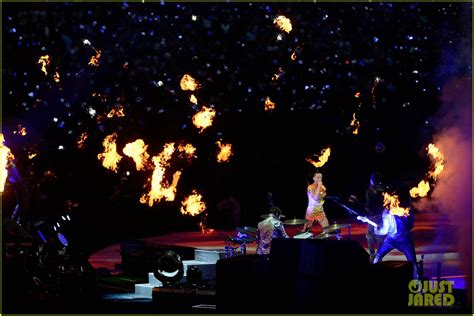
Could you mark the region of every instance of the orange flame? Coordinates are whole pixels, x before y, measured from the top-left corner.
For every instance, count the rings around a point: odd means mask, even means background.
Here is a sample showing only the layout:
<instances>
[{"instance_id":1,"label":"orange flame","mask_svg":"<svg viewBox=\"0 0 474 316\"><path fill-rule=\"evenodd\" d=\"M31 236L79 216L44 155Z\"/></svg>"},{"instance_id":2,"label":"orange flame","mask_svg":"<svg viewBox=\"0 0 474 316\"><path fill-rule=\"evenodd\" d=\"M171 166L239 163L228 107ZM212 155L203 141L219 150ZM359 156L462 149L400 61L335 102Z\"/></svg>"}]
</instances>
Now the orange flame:
<instances>
[{"instance_id":1,"label":"orange flame","mask_svg":"<svg viewBox=\"0 0 474 316\"><path fill-rule=\"evenodd\" d=\"M278 16L278 17L274 19L274 24L278 24L276 25L282 30L288 33L292 30L292 27L290 19L289 19L284 16Z\"/></svg>"},{"instance_id":2,"label":"orange flame","mask_svg":"<svg viewBox=\"0 0 474 316\"><path fill-rule=\"evenodd\" d=\"M21 125L17 125L17 130L12 133L14 134L18 134L22 136L26 136L27 134L26 128Z\"/></svg>"},{"instance_id":3,"label":"orange flame","mask_svg":"<svg viewBox=\"0 0 474 316\"><path fill-rule=\"evenodd\" d=\"M41 69L45 74L46 75L47 75L47 71L46 66L49 66L50 62L51 62L50 59L49 55L43 55L45 56L41 56L38 61L38 64L42 64Z\"/></svg>"},{"instance_id":4,"label":"orange flame","mask_svg":"<svg viewBox=\"0 0 474 316\"><path fill-rule=\"evenodd\" d=\"M223 144L219 141L218 141L215 143L219 146L220 150L217 156L217 161L220 163L224 162L228 162L231 155L233 155L232 150L232 144Z\"/></svg>"},{"instance_id":5,"label":"orange flame","mask_svg":"<svg viewBox=\"0 0 474 316\"><path fill-rule=\"evenodd\" d=\"M96 53L96 55L92 56L88 64L89 65L97 67L99 66L99 62L101 57L101 51L94 48L94 50Z\"/></svg>"},{"instance_id":6,"label":"orange flame","mask_svg":"<svg viewBox=\"0 0 474 316\"><path fill-rule=\"evenodd\" d=\"M350 126L353 126L354 128L355 129L351 132L355 135L356 135L358 134L358 130L360 126L360 122L356 119L355 114L354 112L353 114L353 118L350 124Z\"/></svg>"},{"instance_id":7,"label":"orange flame","mask_svg":"<svg viewBox=\"0 0 474 316\"><path fill-rule=\"evenodd\" d=\"M178 146L178 151L180 152L184 152L186 156L189 159L197 157L194 155L196 151L196 148L192 146L194 145L188 144L184 145L180 144Z\"/></svg>"},{"instance_id":8,"label":"orange flame","mask_svg":"<svg viewBox=\"0 0 474 316\"><path fill-rule=\"evenodd\" d=\"M158 156L154 156L152 160L155 166L152 176L151 183L151 188L149 192L144 194L140 199L141 203L148 204L151 208L156 200L158 202L164 198L167 201L173 201L175 198L176 188L181 174L181 170L174 173L173 178L171 185L168 185L167 181L164 178L166 167L169 166L169 161L171 157L175 150L174 143L168 143L164 145L164 149Z\"/></svg>"},{"instance_id":9,"label":"orange flame","mask_svg":"<svg viewBox=\"0 0 474 316\"><path fill-rule=\"evenodd\" d=\"M134 161L136 165L136 170L141 170L145 168L148 164L148 162L149 154L146 152L148 145L145 145L144 141L141 139L137 139L137 140L131 143L126 144L124 148L123 147L123 152L126 156L131 157Z\"/></svg>"},{"instance_id":10,"label":"orange flame","mask_svg":"<svg viewBox=\"0 0 474 316\"><path fill-rule=\"evenodd\" d=\"M124 111L124 109L122 105L118 105L110 111L107 115L108 118L111 118L115 116L117 117L121 117L125 116Z\"/></svg>"},{"instance_id":11,"label":"orange flame","mask_svg":"<svg viewBox=\"0 0 474 316\"><path fill-rule=\"evenodd\" d=\"M427 149L429 154L435 161L434 170L431 171L427 174L431 177L436 180L437 178L441 173L444 169L444 162L445 164L444 156L437 147L433 144L429 144Z\"/></svg>"},{"instance_id":12,"label":"orange flame","mask_svg":"<svg viewBox=\"0 0 474 316\"><path fill-rule=\"evenodd\" d=\"M413 187L409 192L411 197L415 198L416 197L425 197L429 191L430 190L430 186L428 181L423 180L421 181L420 181L417 187Z\"/></svg>"},{"instance_id":13,"label":"orange flame","mask_svg":"<svg viewBox=\"0 0 474 316\"><path fill-rule=\"evenodd\" d=\"M309 158L306 158L306 161L310 162L312 164L317 168L321 167L327 162L331 152L330 148L328 147L322 151L320 156L318 162L316 162Z\"/></svg>"},{"instance_id":14,"label":"orange flame","mask_svg":"<svg viewBox=\"0 0 474 316\"><path fill-rule=\"evenodd\" d=\"M8 176L8 167L10 162L14 159L14 155L11 152L10 148L4 145L4 137L2 133L0 133L0 193L4 191L4 186L6 182L6 180Z\"/></svg>"},{"instance_id":15,"label":"orange flame","mask_svg":"<svg viewBox=\"0 0 474 316\"><path fill-rule=\"evenodd\" d=\"M280 68L279 66L278 73L274 74L272 78L272 81L275 81L279 79L279 78L284 72L281 66Z\"/></svg>"},{"instance_id":16,"label":"orange flame","mask_svg":"<svg viewBox=\"0 0 474 316\"><path fill-rule=\"evenodd\" d=\"M201 201L202 197L201 195L196 192L196 190L193 190L191 195L186 198L185 199L182 203L182 206L180 210L182 215L189 215L194 216L199 214L204 211L206 208L205 202Z\"/></svg>"},{"instance_id":17,"label":"orange flame","mask_svg":"<svg viewBox=\"0 0 474 316\"><path fill-rule=\"evenodd\" d=\"M191 95L190 98L190 102L197 105L198 102L196 97L193 95Z\"/></svg>"},{"instance_id":18,"label":"orange flame","mask_svg":"<svg viewBox=\"0 0 474 316\"><path fill-rule=\"evenodd\" d=\"M296 60L297 56L296 57L296 52L293 52L291 55L291 59L294 60Z\"/></svg>"},{"instance_id":19,"label":"orange flame","mask_svg":"<svg viewBox=\"0 0 474 316\"><path fill-rule=\"evenodd\" d=\"M400 216L404 216L405 217L409 215L409 208L403 208L399 206L400 203L397 195L394 194L393 196L385 192L384 193L384 207L388 207L392 215Z\"/></svg>"},{"instance_id":20,"label":"orange flame","mask_svg":"<svg viewBox=\"0 0 474 316\"><path fill-rule=\"evenodd\" d=\"M85 147L85 141L87 140L88 136L87 132L83 132L79 137L79 138L76 143L77 143L77 147L80 149L84 149Z\"/></svg>"},{"instance_id":21,"label":"orange flame","mask_svg":"<svg viewBox=\"0 0 474 316\"><path fill-rule=\"evenodd\" d=\"M58 72L56 70L53 76L54 81L57 83L61 82L60 81L60 76Z\"/></svg>"},{"instance_id":22,"label":"orange flame","mask_svg":"<svg viewBox=\"0 0 474 316\"><path fill-rule=\"evenodd\" d=\"M200 112L196 113L192 118L193 123L196 127L200 129L199 133L203 132L203 130L212 125L216 112L213 108L208 108L204 106L203 107Z\"/></svg>"},{"instance_id":23,"label":"orange flame","mask_svg":"<svg viewBox=\"0 0 474 316\"><path fill-rule=\"evenodd\" d=\"M275 103L271 101L269 97L267 97L265 101L265 111L271 111L275 109L276 105Z\"/></svg>"},{"instance_id":24,"label":"orange flame","mask_svg":"<svg viewBox=\"0 0 474 316\"><path fill-rule=\"evenodd\" d=\"M194 91L200 87L200 85L198 81L197 81L189 75L188 74L184 74L180 82L180 86L183 91L187 90Z\"/></svg>"},{"instance_id":25,"label":"orange flame","mask_svg":"<svg viewBox=\"0 0 474 316\"><path fill-rule=\"evenodd\" d=\"M204 235L209 235L213 234L214 230L215 229L211 228L208 227L206 222L206 218L199 222L198 224L201 230L201 234ZM207 217L207 214L206 215Z\"/></svg>"},{"instance_id":26,"label":"orange flame","mask_svg":"<svg viewBox=\"0 0 474 316\"><path fill-rule=\"evenodd\" d=\"M104 167L113 171L117 173L117 166L122 157L122 156L117 153L117 147L116 143L117 135L118 134L114 133L109 135L105 138L103 142L104 152L99 154L98 153L98 158L102 163Z\"/></svg>"}]
</instances>

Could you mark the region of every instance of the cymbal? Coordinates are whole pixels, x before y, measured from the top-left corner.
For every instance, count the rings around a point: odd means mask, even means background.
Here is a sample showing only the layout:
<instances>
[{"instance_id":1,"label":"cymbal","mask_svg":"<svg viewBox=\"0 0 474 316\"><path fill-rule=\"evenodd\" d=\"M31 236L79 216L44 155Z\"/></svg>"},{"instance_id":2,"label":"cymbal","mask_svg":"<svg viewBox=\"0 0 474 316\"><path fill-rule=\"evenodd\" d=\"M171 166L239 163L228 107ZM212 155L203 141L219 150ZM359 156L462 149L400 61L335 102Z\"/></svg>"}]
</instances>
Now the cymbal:
<instances>
[{"instance_id":1,"label":"cymbal","mask_svg":"<svg viewBox=\"0 0 474 316\"><path fill-rule=\"evenodd\" d=\"M305 223L307 221L304 219L299 219L295 218L293 219L287 220L283 222L286 225L300 225Z\"/></svg>"},{"instance_id":2,"label":"cymbal","mask_svg":"<svg viewBox=\"0 0 474 316\"><path fill-rule=\"evenodd\" d=\"M349 224L334 224L329 226L322 229L326 232L329 232L341 229L342 228L346 228L352 226Z\"/></svg>"},{"instance_id":3,"label":"cymbal","mask_svg":"<svg viewBox=\"0 0 474 316\"><path fill-rule=\"evenodd\" d=\"M238 244L249 243L251 243L257 240L256 239L255 237L235 237L229 236L226 238L226 242L227 241Z\"/></svg>"},{"instance_id":4,"label":"cymbal","mask_svg":"<svg viewBox=\"0 0 474 316\"><path fill-rule=\"evenodd\" d=\"M241 233L246 234L257 234L257 228L244 226L245 227L237 227L236 230Z\"/></svg>"},{"instance_id":5,"label":"cymbal","mask_svg":"<svg viewBox=\"0 0 474 316\"><path fill-rule=\"evenodd\" d=\"M271 214L264 214L260 216L261 218L265 219L269 217L270 217ZM285 218L286 216L282 214L281 213L280 218Z\"/></svg>"}]
</instances>

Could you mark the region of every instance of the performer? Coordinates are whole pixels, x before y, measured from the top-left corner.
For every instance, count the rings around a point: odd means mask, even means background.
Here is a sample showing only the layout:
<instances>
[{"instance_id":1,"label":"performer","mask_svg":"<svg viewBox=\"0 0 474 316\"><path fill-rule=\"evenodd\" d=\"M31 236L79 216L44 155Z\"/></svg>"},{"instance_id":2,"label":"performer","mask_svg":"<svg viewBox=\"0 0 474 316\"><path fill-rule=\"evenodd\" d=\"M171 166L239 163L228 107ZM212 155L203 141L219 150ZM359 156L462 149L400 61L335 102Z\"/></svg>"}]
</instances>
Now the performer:
<instances>
[{"instance_id":1,"label":"performer","mask_svg":"<svg viewBox=\"0 0 474 316\"><path fill-rule=\"evenodd\" d=\"M328 220L325 213L323 208L324 198L326 195L326 189L322 182L322 175L320 172L316 172L313 177L314 182L307 187L308 203L305 218L307 220L304 226L303 231L309 231L312 227L315 220L324 228L329 226Z\"/></svg>"},{"instance_id":2,"label":"performer","mask_svg":"<svg viewBox=\"0 0 474 316\"><path fill-rule=\"evenodd\" d=\"M375 230L375 235L386 235L382 246L379 247L372 263L375 264L381 261L384 256L394 249L401 251L406 257L408 261L412 263L413 267L413 274L415 279L419 278L420 276L416 259L415 249L411 231L414 225L414 217L412 212L407 216L392 215L388 209L384 209L382 216L382 226L378 226ZM367 218L362 218L364 222Z\"/></svg>"},{"instance_id":3,"label":"performer","mask_svg":"<svg viewBox=\"0 0 474 316\"><path fill-rule=\"evenodd\" d=\"M269 209L270 216L264 220L258 223L257 240L258 243L256 253L262 255L267 255L270 253L272 238L289 238L286 232L283 224L280 219L282 212L280 208L273 206Z\"/></svg>"},{"instance_id":4,"label":"performer","mask_svg":"<svg viewBox=\"0 0 474 316\"><path fill-rule=\"evenodd\" d=\"M366 192L366 201L365 208L367 212L367 217L371 220L381 226L382 218L382 214L384 210L384 203L383 194L384 188L382 184L382 178L380 174L376 172L372 172L370 176L370 182L369 187ZM371 263L375 257L376 249L375 244L377 243L378 249L383 245L384 236L376 235L374 231L374 227L369 224L367 228L366 236L367 240Z\"/></svg>"}]
</instances>

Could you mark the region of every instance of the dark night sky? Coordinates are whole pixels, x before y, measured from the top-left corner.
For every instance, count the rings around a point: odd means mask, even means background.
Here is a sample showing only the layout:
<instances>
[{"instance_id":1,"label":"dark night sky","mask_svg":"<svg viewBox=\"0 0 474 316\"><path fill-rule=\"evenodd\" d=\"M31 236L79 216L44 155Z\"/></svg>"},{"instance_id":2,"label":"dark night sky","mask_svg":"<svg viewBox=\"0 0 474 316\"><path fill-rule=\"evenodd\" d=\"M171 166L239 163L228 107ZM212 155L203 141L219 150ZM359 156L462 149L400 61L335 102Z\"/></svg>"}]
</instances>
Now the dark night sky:
<instances>
[{"instance_id":1,"label":"dark night sky","mask_svg":"<svg viewBox=\"0 0 474 316\"><path fill-rule=\"evenodd\" d=\"M72 234L79 240L91 242L130 238L176 230L195 230L200 217L190 218L179 214L180 201L194 189L200 192L207 204L210 220L216 216L216 204L230 193L240 202L243 223L253 225L267 209L266 192L273 192L274 202L292 217L304 217L307 179L314 167L304 160L330 146L332 151L328 163L321 168L329 195L357 194L362 199L372 170L383 172L387 183L402 196L425 175L430 165L424 149L438 131L434 118L442 105L441 95L444 85L454 78L471 78L471 3L369 3L292 3L222 3L218 4L136 3L47 3L25 4L3 3L3 133L31 195L28 216L54 218L66 212L65 200L78 201L78 207L72 210L75 220ZM190 163L176 162L170 169L183 171L174 202L162 202L150 208L137 202L152 171L137 172L130 158L122 158L117 174L103 168L97 158L104 138L113 132L118 134L118 149L138 138L145 140L150 156L158 155L165 143L173 141L189 142L197 148L197 158ZM190 119L202 105L211 106L218 112L213 125L200 134ZM200 106L189 103L190 92L180 90L179 81L186 72L202 84L196 93ZM217 164L215 142L220 139L232 144L234 155L228 164ZM126 116L97 122L97 116L108 112L118 103L123 104ZM279 30L272 22L279 14L291 19L293 30L288 34ZM51 58L48 76L41 72L38 58L47 53ZM86 65L94 53L92 46L102 51L99 68ZM85 131L89 136L84 150L77 149L76 140ZM353 135L350 125L354 112L361 125L358 135ZM267 96L276 103L275 111L264 111L264 101ZM328 205L328 218L343 216L342 212ZM7 185L4 197L6 213L12 196ZM19 124L27 128L27 136L13 134ZM54 82L52 75L57 68L61 78L60 84ZM271 81L280 66L284 73L277 81ZM93 92L107 95L106 102L93 96ZM44 177L46 170L54 171L55 178ZM36 158L28 159L28 152L37 152ZM289 58L296 51L296 61Z\"/></svg>"}]
</instances>

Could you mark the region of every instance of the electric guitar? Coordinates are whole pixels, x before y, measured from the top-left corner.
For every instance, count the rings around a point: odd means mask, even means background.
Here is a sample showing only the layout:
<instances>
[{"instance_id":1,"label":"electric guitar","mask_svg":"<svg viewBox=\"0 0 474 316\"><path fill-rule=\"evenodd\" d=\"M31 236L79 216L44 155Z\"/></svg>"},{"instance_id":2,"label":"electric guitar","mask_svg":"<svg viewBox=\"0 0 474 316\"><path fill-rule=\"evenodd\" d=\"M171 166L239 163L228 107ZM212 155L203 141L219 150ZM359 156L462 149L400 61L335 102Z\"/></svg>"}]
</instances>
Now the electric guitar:
<instances>
[{"instance_id":1,"label":"electric guitar","mask_svg":"<svg viewBox=\"0 0 474 316\"><path fill-rule=\"evenodd\" d=\"M377 224L366 217L364 216L357 216L357 219L361 221L369 224L376 228L379 226Z\"/></svg>"}]
</instances>

